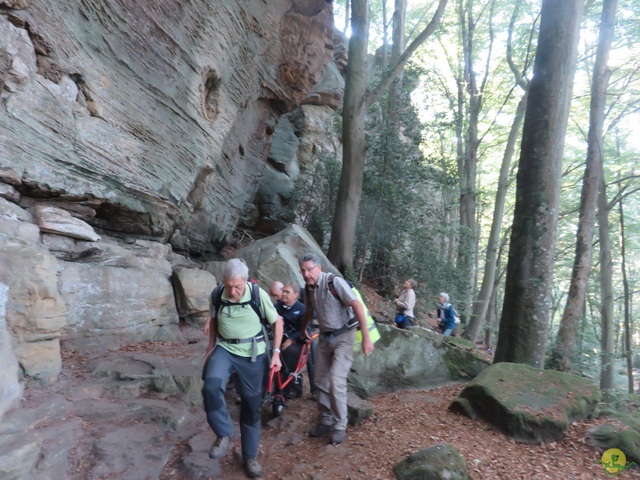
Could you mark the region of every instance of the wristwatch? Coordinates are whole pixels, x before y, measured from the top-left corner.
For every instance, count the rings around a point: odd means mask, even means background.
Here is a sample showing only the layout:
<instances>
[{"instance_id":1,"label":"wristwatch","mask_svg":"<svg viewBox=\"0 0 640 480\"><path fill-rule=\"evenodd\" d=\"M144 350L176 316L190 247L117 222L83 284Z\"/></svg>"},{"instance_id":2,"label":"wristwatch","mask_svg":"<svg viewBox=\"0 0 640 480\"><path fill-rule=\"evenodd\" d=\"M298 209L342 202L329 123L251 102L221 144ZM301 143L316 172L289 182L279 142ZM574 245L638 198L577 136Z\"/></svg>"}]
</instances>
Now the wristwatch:
<instances>
[{"instance_id":1,"label":"wristwatch","mask_svg":"<svg viewBox=\"0 0 640 480\"><path fill-rule=\"evenodd\" d=\"M279 348L275 348L274 351L274 352L279 353L281 353L281 350Z\"/></svg>"}]
</instances>

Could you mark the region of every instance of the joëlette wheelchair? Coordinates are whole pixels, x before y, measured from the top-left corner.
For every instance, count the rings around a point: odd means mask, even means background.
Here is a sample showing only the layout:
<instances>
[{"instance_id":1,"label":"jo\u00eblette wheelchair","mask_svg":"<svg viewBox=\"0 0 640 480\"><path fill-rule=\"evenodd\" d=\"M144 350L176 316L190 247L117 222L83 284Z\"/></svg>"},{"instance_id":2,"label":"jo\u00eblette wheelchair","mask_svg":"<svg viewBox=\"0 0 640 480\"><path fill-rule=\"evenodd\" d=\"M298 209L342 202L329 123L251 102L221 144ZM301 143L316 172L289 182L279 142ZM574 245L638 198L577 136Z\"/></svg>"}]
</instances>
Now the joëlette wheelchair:
<instances>
[{"instance_id":1,"label":"jo\u00eblette wheelchair","mask_svg":"<svg viewBox=\"0 0 640 480\"><path fill-rule=\"evenodd\" d=\"M263 407L271 406L273 417L280 417L287 405L287 396L285 392L296 382L300 382L300 389L302 386L302 371L306 366L311 354L312 343L318 336L317 332L309 338L307 337L303 344L294 369L287 373L288 370L284 364L282 368L279 372L274 366L269 370L268 379L266 385L266 390L263 401Z\"/></svg>"}]
</instances>

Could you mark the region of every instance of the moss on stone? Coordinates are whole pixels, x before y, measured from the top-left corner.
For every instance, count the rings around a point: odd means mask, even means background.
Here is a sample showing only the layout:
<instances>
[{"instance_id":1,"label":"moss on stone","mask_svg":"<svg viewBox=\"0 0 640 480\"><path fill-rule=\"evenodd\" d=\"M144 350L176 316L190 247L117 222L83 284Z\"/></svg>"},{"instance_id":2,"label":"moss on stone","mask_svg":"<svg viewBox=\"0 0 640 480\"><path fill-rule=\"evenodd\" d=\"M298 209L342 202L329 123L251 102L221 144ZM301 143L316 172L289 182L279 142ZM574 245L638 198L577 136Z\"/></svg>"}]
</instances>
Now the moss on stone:
<instances>
[{"instance_id":1,"label":"moss on stone","mask_svg":"<svg viewBox=\"0 0 640 480\"><path fill-rule=\"evenodd\" d=\"M447 444L438 444L422 450L421 450L410 455L393 467L394 473L397 479L402 480L440 480L444 479L455 480L464 480L468 479L467 466L466 461L455 448L454 446Z\"/></svg>"},{"instance_id":2,"label":"moss on stone","mask_svg":"<svg viewBox=\"0 0 640 480\"><path fill-rule=\"evenodd\" d=\"M460 348L451 344L445 344L446 351L443 357L451 378L453 380L474 378L484 369L490 365L489 361L475 354L478 350L474 349Z\"/></svg>"},{"instance_id":3,"label":"moss on stone","mask_svg":"<svg viewBox=\"0 0 640 480\"><path fill-rule=\"evenodd\" d=\"M592 415L600 398L600 391L591 381L582 377L561 372L540 370L521 364L499 363L484 370L466 386L459 396L469 402L464 404L452 404L452 409L456 409L473 417L482 417L502 430L505 434L522 440L535 442L550 441L559 438L572 421L588 417Z\"/></svg>"}]
</instances>

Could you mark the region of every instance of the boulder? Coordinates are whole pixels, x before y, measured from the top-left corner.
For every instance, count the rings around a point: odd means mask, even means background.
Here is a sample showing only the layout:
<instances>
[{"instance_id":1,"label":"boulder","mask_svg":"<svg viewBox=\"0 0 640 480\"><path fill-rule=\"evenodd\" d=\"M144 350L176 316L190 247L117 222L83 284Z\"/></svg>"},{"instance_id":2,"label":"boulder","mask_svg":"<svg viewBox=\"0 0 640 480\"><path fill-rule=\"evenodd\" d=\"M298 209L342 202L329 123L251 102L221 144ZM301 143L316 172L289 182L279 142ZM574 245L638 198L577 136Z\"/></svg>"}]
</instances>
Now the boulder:
<instances>
[{"instance_id":1,"label":"boulder","mask_svg":"<svg viewBox=\"0 0 640 480\"><path fill-rule=\"evenodd\" d=\"M121 242L106 238L99 242L84 242L57 236L45 238L45 243L61 260L60 291L68 308L68 321L62 333L61 340L66 348L82 350L106 349L143 341L169 341L179 339L178 317L171 280L172 267L169 261L170 246L147 241Z\"/></svg>"},{"instance_id":2,"label":"boulder","mask_svg":"<svg viewBox=\"0 0 640 480\"><path fill-rule=\"evenodd\" d=\"M472 418L482 418L497 427L507 435L519 440L537 443L558 440L573 421L587 418L593 415L600 398L600 391L589 379L575 375L551 370L539 370L526 365L502 362L485 369L463 389L458 398L451 403L450 410L466 414Z\"/></svg>"},{"instance_id":3,"label":"boulder","mask_svg":"<svg viewBox=\"0 0 640 480\"><path fill-rule=\"evenodd\" d=\"M60 371L61 364L59 340L62 329L66 326L68 313L64 299L58 290L58 276L60 272L60 266L57 260L42 247L15 240L0 241L0 263L3 267L0 271L0 281L9 287L6 309L6 319L7 325L13 336L13 348L22 371L30 378L46 383L55 381Z\"/></svg>"},{"instance_id":4,"label":"boulder","mask_svg":"<svg viewBox=\"0 0 640 480\"><path fill-rule=\"evenodd\" d=\"M460 343L419 327L405 330L379 323L377 323L382 338L376 343L374 352L366 357L360 353L356 353L348 380L351 389L365 398L372 395L410 388L425 388L441 385L451 381L466 380L473 377L490 365L489 361L480 356L478 351L464 343Z\"/></svg>"},{"instance_id":5,"label":"boulder","mask_svg":"<svg viewBox=\"0 0 640 480\"><path fill-rule=\"evenodd\" d=\"M244 259L249 267L250 276L258 280L261 285L267 286L274 280L283 281L289 279L297 281L301 285L305 285L298 264L298 257L307 252L312 252L319 256L324 271L337 272L323 253L320 247L304 228L294 224L274 235L257 241L237 252L237 257Z\"/></svg>"},{"instance_id":6,"label":"boulder","mask_svg":"<svg viewBox=\"0 0 640 480\"><path fill-rule=\"evenodd\" d=\"M640 414L635 403L625 407L622 402L616 410L609 408L601 410L601 417L609 417L609 422L594 426L587 433L586 438L588 443L606 449L614 447L618 448L624 452L628 459L640 465Z\"/></svg>"},{"instance_id":7,"label":"boulder","mask_svg":"<svg viewBox=\"0 0 640 480\"><path fill-rule=\"evenodd\" d=\"M209 314L209 300L211 292L216 285L216 278L209 272L205 270L178 267L173 269L172 281L179 317L191 324L199 326L203 325Z\"/></svg>"},{"instance_id":8,"label":"boulder","mask_svg":"<svg viewBox=\"0 0 640 480\"><path fill-rule=\"evenodd\" d=\"M23 387L19 380L19 364L12 347L12 342L11 335L7 327L6 314L6 310L7 296L9 288L6 284L0 282L0 364L2 367L0 370L0 417L20 399L22 395Z\"/></svg>"},{"instance_id":9,"label":"boulder","mask_svg":"<svg viewBox=\"0 0 640 480\"><path fill-rule=\"evenodd\" d=\"M393 467L394 474L398 480L466 480L469 478L466 461L453 445L447 444L438 444L411 454Z\"/></svg>"}]
</instances>

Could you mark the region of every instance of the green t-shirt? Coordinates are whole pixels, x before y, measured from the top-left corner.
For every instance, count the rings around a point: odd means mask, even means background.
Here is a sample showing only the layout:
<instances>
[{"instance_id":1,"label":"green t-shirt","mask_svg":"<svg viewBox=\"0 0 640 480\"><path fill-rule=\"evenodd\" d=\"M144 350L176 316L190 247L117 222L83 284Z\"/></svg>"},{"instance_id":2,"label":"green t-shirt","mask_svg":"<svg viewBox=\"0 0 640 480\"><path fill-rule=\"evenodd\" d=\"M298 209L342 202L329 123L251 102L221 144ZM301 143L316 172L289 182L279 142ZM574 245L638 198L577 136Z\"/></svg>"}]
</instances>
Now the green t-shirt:
<instances>
[{"instance_id":1,"label":"green t-shirt","mask_svg":"<svg viewBox=\"0 0 640 480\"><path fill-rule=\"evenodd\" d=\"M251 301L251 283L247 283L246 289L240 301L229 306L221 305L217 316L218 336L227 339L244 339L251 338L260 333L262 329L260 320L250 304L244 305L239 304ZM234 344L228 343L219 338L217 344L231 353L243 357L252 357L252 342ZM259 288L261 307L269 324L274 324L278 316L277 312L267 292ZM266 347L265 341L259 341L257 345L257 355L264 354ZM226 290L222 292L222 300L229 302Z\"/></svg>"}]
</instances>

